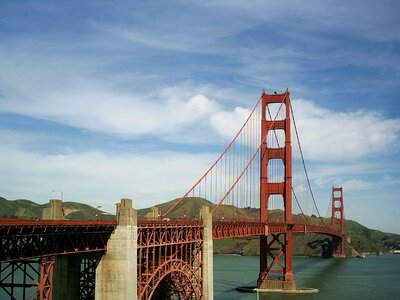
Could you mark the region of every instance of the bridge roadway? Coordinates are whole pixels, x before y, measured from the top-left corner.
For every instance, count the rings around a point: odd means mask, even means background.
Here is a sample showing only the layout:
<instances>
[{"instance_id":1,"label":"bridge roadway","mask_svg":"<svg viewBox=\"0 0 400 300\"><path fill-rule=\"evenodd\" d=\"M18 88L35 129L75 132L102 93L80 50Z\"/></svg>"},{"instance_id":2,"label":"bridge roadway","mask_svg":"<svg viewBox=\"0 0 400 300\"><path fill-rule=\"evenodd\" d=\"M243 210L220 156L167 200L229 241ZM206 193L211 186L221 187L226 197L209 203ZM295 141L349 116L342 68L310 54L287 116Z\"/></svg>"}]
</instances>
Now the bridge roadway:
<instances>
[{"instance_id":1,"label":"bridge roadway","mask_svg":"<svg viewBox=\"0 0 400 300\"><path fill-rule=\"evenodd\" d=\"M102 252L106 250L107 242L118 223L114 220L109 221L79 220L40 220L0 219L0 237L1 241L0 262L2 262L32 258L48 255L57 255L92 252ZM294 233L319 233L327 235L340 237L340 233L329 227L308 224L264 223L256 221L225 221L214 221L212 231L213 239L219 239L277 234L290 231ZM138 220L138 233L151 228L191 228L195 226L202 226L202 220L179 219L173 220L165 221ZM138 244L139 248L146 245L139 245L145 241ZM163 243L168 241L156 241ZM170 236L167 238L175 238Z\"/></svg>"}]
</instances>

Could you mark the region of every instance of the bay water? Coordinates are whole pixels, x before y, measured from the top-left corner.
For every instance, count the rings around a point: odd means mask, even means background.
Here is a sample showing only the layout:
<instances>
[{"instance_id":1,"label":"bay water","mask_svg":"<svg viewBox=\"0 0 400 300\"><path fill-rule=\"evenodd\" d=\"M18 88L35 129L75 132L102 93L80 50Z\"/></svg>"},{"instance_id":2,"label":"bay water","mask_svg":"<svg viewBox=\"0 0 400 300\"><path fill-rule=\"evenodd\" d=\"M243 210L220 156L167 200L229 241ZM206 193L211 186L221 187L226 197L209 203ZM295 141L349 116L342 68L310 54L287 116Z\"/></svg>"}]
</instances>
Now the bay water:
<instances>
[{"instance_id":1,"label":"bay water","mask_svg":"<svg viewBox=\"0 0 400 300\"><path fill-rule=\"evenodd\" d=\"M228 299L232 300L236 299L251 300L259 299L280 300L291 300L338 299L342 300L349 299L400 299L400 255L387 254L382 256L369 255L364 259L355 258L337 259L330 259L299 257L294 258L293 267L297 287L318 288L319 292L315 294L288 294L266 293L262 294L237 292L234 287L241 286L255 286L259 270L259 256L214 255L214 294L216 300Z\"/></svg>"},{"instance_id":2,"label":"bay water","mask_svg":"<svg viewBox=\"0 0 400 300\"><path fill-rule=\"evenodd\" d=\"M308 300L323 299L332 300L361 299L365 300L372 299L400 299L400 255L388 254L383 256L369 255L364 259L353 258L339 259L330 259L299 257L294 257L293 266L296 283L298 287L318 288L319 292L315 294L282 294L270 293L266 294L242 293L235 290L236 286L255 286L259 270L259 256L214 255L214 300L234 300L238 299L249 300ZM0 299L11 299L5 292L0 290ZM17 299L22 299L22 295L17 291Z\"/></svg>"}]
</instances>

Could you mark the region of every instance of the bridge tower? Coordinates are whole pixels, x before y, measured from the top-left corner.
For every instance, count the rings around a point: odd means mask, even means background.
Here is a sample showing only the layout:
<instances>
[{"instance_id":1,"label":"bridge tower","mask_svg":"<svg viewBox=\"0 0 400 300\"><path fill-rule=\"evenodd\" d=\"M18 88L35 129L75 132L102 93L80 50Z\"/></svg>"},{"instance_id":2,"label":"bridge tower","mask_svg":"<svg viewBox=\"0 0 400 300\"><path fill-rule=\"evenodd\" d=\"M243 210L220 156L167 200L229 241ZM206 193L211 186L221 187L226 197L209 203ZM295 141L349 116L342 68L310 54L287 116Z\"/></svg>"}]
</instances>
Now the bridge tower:
<instances>
[{"instance_id":1,"label":"bridge tower","mask_svg":"<svg viewBox=\"0 0 400 300\"><path fill-rule=\"evenodd\" d=\"M335 230L341 233L341 238L334 238L334 245L333 249L335 257L345 257L345 230L344 215L343 192L343 188L341 187L335 188L337 187L332 187L332 227Z\"/></svg>"},{"instance_id":2,"label":"bridge tower","mask_svg":"<svg viewBox=\"0 0 400 300\"><path fill-rule=\"evenodd\" d=\"M262 93L261 150L260 191L260 222L268 223L268 206L271 196L279 195L283 201L284 213L284 218L282 226L286 227L284 233L276 234L268 234L268 227L264 236L260 236L260 272L257 286L261 289L294 290L296 287L292 267L292 233L289 229L293 226L292 213L292 158L291 135L290 112L290 94L288 90L282 94L275 93L271 95ZM271 160L282 160L284 168L284 177L282 182L273 182L272 178L272 174L269 174L268 166ZM267 144L268 133L277 136L278 129L284 131L284 145L278 145L278 148L274 148ZM279 107L276 116L282 115L285 117L270 117L269 110L270 106Z\"/></svg>"}]
</instances>

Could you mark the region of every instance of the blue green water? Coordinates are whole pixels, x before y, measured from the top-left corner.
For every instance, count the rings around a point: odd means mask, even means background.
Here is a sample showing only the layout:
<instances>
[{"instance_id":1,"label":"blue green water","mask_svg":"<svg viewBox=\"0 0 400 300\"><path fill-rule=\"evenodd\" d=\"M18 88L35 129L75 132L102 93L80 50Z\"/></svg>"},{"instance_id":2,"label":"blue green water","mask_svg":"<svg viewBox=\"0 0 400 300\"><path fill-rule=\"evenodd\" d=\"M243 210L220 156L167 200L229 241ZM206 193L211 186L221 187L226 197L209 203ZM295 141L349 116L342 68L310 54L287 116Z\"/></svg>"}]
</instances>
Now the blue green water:
<instances>
[{"instance_id":1,"label":"blue green water","mask_svg":"<svg viewBox=\"0 0 400 300\"><path fill-rule=\"evenodd\" d=\"M382 256L369 255L366 259L349 258L345 259L326 259L298 257L294 258L293 266L297 287L310 287L319 289L318 294L259 294L258 299L283 300L292 300L296 299L303 300L326 299L400 299L400 255L389 254ZM259 270L259 258L248 256L214 255L214 291L216 300L225 299L257 299L257 295L253 293L248 294L235 291L235 286L255 286Z\"/></svg>"},{"instance_id":2,"label":"blue green water","mask_svg":"<svg viewBox=\"0 0 400 300\"><path fill-rule=\"evenodd\" d=\"M234 288L238 286L255 286L259 270L259 258L254 256L214 255L214 286L215 300L227 299L232 300L236 299L251 300L259 299L278 300L293 300L338 299L342 300L349 299L361 299L365 300L372 299L400 299L400 255L391 255L379 256L371 255L364 259L351 258L345 259L325 259L298 257L294 257L294 271L297 287L310 287L319 289L319 293L315 294L261 294L249 293L239 293ZM11 299L5 292L0 290L0 299ZM19 291L16 299L22 299L22 295Z\"/></svg>"}]
</instances>

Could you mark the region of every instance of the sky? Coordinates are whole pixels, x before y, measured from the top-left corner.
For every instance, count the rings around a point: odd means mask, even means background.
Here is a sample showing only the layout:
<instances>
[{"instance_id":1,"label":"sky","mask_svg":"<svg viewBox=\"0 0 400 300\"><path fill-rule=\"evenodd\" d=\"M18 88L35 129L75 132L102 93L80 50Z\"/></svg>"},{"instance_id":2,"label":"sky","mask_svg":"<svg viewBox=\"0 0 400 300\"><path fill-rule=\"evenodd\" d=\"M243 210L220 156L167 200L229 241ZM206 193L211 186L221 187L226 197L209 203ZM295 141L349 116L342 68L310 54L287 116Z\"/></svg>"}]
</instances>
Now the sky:
<instances>
[{"instance_id":1,"label":"sky","mask_svg":"<svg viewBox=\"0 0 400 300\"><path fill-rule=\"evenodd\" d=\"M268 93L290 91L310 179L321 211L327 211L332 186L344 186L345 216L369 227L400 234L400 171L400 3L396 1L177 1L0 1L0 196L10 199L28 199L45 204L50 198L59 198L62 190L64 201L83 202L113 213L120 198L133 198L134 208L142 208L179 197L193 184L219 155L258 99L263 89Z\"/></svg>"}]
</instances>

